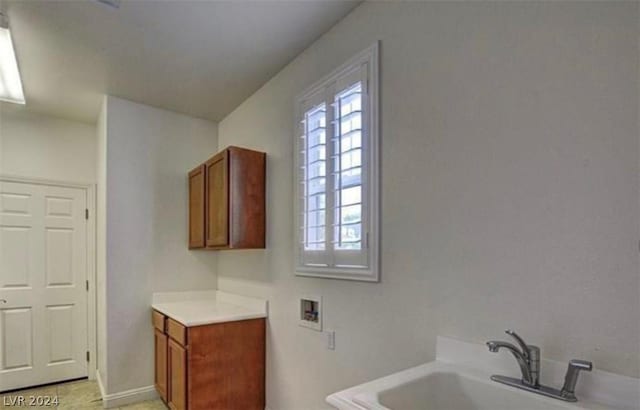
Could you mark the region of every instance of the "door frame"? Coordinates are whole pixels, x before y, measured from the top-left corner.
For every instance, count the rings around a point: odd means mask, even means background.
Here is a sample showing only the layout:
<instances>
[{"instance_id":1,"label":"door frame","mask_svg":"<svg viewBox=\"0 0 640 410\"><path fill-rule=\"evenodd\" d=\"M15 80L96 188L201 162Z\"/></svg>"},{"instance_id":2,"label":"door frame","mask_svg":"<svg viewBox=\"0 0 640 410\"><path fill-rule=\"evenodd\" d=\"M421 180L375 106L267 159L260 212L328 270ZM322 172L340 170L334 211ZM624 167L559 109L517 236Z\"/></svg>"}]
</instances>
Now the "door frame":
<instances>
[{"instance_id":1,"label":"door frame","mask_svg":"<svg viewBox=\"0 0 640 410\"><path fill-rule=\"evenodd\" d=\"M44 179L44 178L27 177L5 174L0 173L0 182L5 182L24 183L36 185L43 185L79 189L85 190L86 196L86 207L89 211L89 217L87 221L87 266L86 279L89 285L89 289L87 293L87 349L89 352L89 360L87 364L87 372L89 380L95 380L97 371L97 290L96 265L97 261L96 254L96 184L87 182L74 182Z\"/></svg>"}]
</instances>

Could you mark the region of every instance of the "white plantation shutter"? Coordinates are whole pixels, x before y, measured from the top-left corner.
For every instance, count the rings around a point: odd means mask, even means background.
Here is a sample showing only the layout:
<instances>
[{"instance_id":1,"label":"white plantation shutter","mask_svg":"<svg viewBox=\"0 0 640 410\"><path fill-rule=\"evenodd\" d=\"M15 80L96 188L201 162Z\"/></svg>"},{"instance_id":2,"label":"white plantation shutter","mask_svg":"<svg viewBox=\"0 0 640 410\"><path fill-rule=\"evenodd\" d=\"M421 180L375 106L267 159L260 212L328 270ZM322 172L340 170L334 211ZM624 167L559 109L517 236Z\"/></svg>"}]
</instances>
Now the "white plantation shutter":
<instances>
[{"instance_id":1,"label":"white plantation shutter","mask_svg":"<svg viewBox=\"0 0 640 410\"><path fill-rule=\"evenodd\" d=\"M366 238L368 234L367 215L367 207L365 179L366 173L362 169L371 166L363 161L366 144L362 137L366 132L366 121L362 121L368 107L362 102L366 100L366 65L342 77L336 83L333 99L333 132L331 156L332 161L331 176L334 209L332 222L333 230L332 235L334 254L333 266L340 267L366 268L368 259Z\"/></svg>"},{"instance_id":2,"label":"white plantation shutter","mask_svg":"<svg viewBox=\"0 0 640 410\"><path fill-rule=\"evenodd\" d=\"M377 264L378 182L377 78L377 44L358 55L350 62L307 91L298 101L298 140L296 154L297 187L296 191L297 231L296 272L301 275L372 281L378 280Z\"/></svg>"},{"instance_id":3,"label":"white plantation shutter","mask_svg":"<svg viewBox=\"0 0 640 410\"><path fill-rule=\"evenodd\" d=\"M301 122L301 133L299 145L299 179L298 200L301 204L298 225L298 238L303 251L301 255L303 264L307 266L328 267L327 224L327 124L327 106L323 92L319 92L314 95L308 97L303 106L303 118Z\"/></svg>"}]
</instances>

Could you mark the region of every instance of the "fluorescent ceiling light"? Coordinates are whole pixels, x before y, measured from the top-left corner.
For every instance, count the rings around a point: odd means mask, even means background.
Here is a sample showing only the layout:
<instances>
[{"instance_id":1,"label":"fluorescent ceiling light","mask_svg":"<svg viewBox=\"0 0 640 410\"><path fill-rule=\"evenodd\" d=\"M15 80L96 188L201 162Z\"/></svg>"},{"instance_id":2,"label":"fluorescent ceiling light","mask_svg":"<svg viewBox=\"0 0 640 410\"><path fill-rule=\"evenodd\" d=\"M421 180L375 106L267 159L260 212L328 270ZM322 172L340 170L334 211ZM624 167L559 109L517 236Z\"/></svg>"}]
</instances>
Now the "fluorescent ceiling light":
<instances>
[{"instance_id":1,"label":"fluorescent ceiling light","mask_svg":"<svg viewBox=\"0 0 640 410\"><path fill-rule=\"evenodd\" d=\"M4 15L0 14L0 101L4 101L19 104L25 104L25 100L15 52L13 46L10 32L7 21Z\"/></svg>"}]
</instances>

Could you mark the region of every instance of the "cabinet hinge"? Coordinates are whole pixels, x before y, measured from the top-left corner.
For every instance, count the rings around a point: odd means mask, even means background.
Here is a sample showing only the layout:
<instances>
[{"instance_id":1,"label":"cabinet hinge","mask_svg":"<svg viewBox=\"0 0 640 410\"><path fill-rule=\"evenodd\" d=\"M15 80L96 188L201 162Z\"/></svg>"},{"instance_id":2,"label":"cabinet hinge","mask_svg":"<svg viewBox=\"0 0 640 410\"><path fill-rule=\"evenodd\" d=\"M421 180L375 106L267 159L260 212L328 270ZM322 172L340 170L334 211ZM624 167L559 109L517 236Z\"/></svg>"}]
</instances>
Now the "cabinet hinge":
<instances>
[{"instance_id":1,"label":"cabinet hinge","mask_svg":"<svg viewBox=\"0 0 640 410\"><path fill-rule=\"evenodd\" d=\"M88 351L86 351L86 361L89 362L90 360L90 352Z\"/></svg>"},{"instance_id":2,"label":"cabinet hinge","mask_svg":"<svg viewBox=\"0 0 640 410\"><path fill-rule=\"evenodd\" d=\"M89 210L87 209L85 209L85 219L88 220L89 218Z\"/></svg>"}]
</instances>

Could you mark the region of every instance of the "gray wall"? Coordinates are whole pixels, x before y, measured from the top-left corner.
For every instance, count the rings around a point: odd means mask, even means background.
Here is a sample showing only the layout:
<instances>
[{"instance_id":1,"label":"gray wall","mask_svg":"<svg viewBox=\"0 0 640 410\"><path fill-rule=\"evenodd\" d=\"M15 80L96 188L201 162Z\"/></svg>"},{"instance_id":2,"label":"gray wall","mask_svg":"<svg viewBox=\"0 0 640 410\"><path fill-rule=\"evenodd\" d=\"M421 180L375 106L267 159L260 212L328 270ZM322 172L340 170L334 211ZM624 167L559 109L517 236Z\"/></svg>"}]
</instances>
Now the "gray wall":
<instances>
[{"instance_id":1,"label":"gray wall","mask_svg":"<svg viewBox=\"0 0 640 410\"><path fill-rule=\"evenodd\" d=\"M221 252L218 259L218 289L268 298L271 302L268 341L268 406L277 410L322 408L325 394L432 359L437 334L478 342L501 336L505 327L517 328L530 342L541 345L543 356L559 360L589 358L600 369L637 377L640 373L640 269L638 255L639 210L638 123L638 3L629 2L593 3L566 2L371 2L362 4L219 124L219 147L235 144L268 152L268 249L264 251ZM295 277L293 270L293 96L378 38L381 42L382 188L382 283L372 284ZM336 351L327 351L325 335L296 326L296 297L306 293L324 296L325 327L336 330Z\"/></svg>"},{"instance_id":2,"label":"gray wall","mask_svg":"<svg viewBox=\"0 0 640 410\"><path fill-rule=\"evenodd\" d=\"M153 385L153 331L150 322L151 296L153 292L204 289L216 289L216 254L211 252L192 252L187 249L187 172L215 153L217 148L217 124L113 97L107 97L98 129L102 130L105 120L104 143L98 144L106 153L99 181L107 190L102 193L99 189L98 202L106 212L102 224L98 214L98 281L105 289L98 289L99 296L104 294L105 323L98 326L104 330L102 358L106 359L106 369L100 369L100 375L107 394Z\"/></svg>"}]
</instances>

